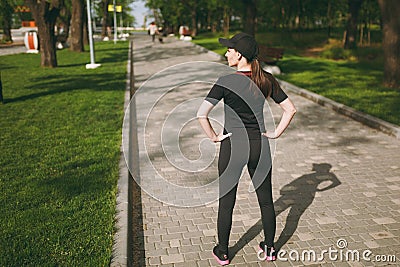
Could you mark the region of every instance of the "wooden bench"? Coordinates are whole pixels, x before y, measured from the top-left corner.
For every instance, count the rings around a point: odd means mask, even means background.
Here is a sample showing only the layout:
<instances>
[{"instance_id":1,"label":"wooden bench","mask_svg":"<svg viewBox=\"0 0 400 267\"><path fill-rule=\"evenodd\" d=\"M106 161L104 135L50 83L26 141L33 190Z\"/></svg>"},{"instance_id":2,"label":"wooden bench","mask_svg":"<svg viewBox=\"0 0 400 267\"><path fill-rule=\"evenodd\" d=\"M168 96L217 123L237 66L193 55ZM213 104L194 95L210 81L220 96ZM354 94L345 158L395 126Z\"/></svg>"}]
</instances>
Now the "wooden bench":
<instances>
[{"instance_id":1,"label":"wooden bench","mask_svg":"<svg viewBox=\"0 0 400 267\"><path fill-rule=\"evenodd\" d=\"M282 59L284 51L284 50L285 49L281 48L268 47L264 45L259 45L259 49L258 60L261 62L263 62L268 65L276 65L279 60Z\"/></svg>"},{"instance_id":2,"label":"wooden bench","mask_svg":"<svg viewBox=\"0 0 400 267\"><path fill-rule=\"evenodd\" d=\"M67 40L68 37L66 33L62 33L58 35L56 35L56 42L58 42L64 44L68 41Z\"/></svg>"}]
</instances>

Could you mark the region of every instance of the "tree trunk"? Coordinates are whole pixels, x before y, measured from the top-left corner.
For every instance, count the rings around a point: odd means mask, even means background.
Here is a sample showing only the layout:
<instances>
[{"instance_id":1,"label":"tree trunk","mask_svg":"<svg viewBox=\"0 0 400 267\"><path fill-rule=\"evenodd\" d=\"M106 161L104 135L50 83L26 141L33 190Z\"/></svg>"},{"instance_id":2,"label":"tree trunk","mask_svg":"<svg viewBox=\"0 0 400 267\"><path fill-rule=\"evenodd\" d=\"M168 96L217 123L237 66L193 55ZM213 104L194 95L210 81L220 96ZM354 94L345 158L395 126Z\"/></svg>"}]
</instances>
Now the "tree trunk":
<instances>
[{"instance_id":1,"label":"tree trunk","mask_svg":"<svg viewBox=\"0 0 400 267\"><path fill-rule=\"evenodd\" d=\"M70 40L70 50L77 52L84 52L83 37L84 7L84 0L73 0L72 3L71 29L71 32L69 40Z\"/></svg>"},{"instance_id":2,"label":"tree trunk","mask_svg":"<svg viewBox=\"0 0 400 267\"><path fill-rule=\"evenodd\" d=\"M328 1L327 14L327 19L328 29L328 33L327 31L328 38L331 38L332 20L332 17L331 12L332 14L331 8L332 10L331 5L331 0Z\"/></svg>"},{"instance_id":3,"label":"tree trunk","mask_svg":"<svg viewBox=\"0 0 400 267\"><path fill-rule=\"evenodd\" d=\"M37 26L41 58L41 67L57 67L56 45L55 30L55 23L58 16L63 5L63 0L52 0L51 2L43 1L29 0L25 0L27 4L30 8L33 17Z\"/></svg>"},{"instance_id":4,"label":"tree trunk","mask_svg":"<svg viewBox=\"0 0 400 267\"><path fill-rule=\"evenodd\" d=\"M215 19L212 15L214 12L213 12L210 10L209 9L207 16L207 20L208 26L209 26L212 33L216 33L217 31L217 23Z\"/></svg>"},{"instance_id":5,"label":"tree trunk","mask_svg":"<svg viewBox=\"0 0 400 267\"><path fill-rule=\"evenodd\" d=\"M5 15L3 18L3 32L2 41L7 42L13 42L11 32L11 16L7 18Z\"/></svg>"},{"instance_id":6,"label":"tree trunk","mask_svg":"<svg viewBox=\"0 0 400 267\"><path fill-rule=\"evenodd\" d=\"M230 14L229 7L225 5L224 7L223 20L223 28L224 36L227 37L228 37L230 28Z\"/></svg>"},{"instance_id":7,"label":"tree trunk","mask_svg":"<svg viewBox=\"0 0 400 267\"><path fill-rule=\"evenodd\" d=\"M191 21L191 25L192 23L191 28L192 28L191 32L191 36L194 37L197 35L197 14L196 9L197 9L196 5L192 8L191 13L192 18Z\"/></svg>"},{"instance_id":8,"label":"tree trunk","mask_svg":"<svg viewBox=\"0 0 400 267\"><path fill-rule=\"evenodd\" d=\"M107 26L109 14L108 10L108 6L110 2L110 0L103 0L102 2L103 6L103 10L102 25L101 35L102 37L103 38L107 36L110 38L112 36L108 36Z\"/></svg>"},{"instance_id":9,"label":"tree trunk","mask_svg":"<svg viewBox=\"0 0 400 267\"><path fill-rule=\"evenodd\" d=\"M1 71L0 73L0 102L3 103L4 103L3 96L3 90L1 76Z\"/></svg>"},{"instance_id":10,"label":"tree trunk","mask_svg":"<svg viewBox=\"0 0 400 267\"><path fill-rule=\"evenodd\" d=\"M298 0L297 3L297 14L296 19L295 28L299 30L303 29L305 25L305 19L303 13L303 8L302 6L303 4L301 0Z\"/></svg>"},{"instance_id":11,"label":"tree trunk","mask_svg":"<svg viewBox=\"0 0 400 267\"><path fill-rule=\"evenodd\" d=\"M254 36L255 32L256 18L257 12L256 5L256 1L254 0L250 1L246 0L242 0L244 4L246 7L246 12L245 19L244 32Z\"/></svg>"},{"instance_id":12,"label":"tree trunk","mask_svg":"<svg viewBox=\"0 0 400 267\"><path fill-rule=\"evenodd\" d=\"M5 2L1 5L0 5L3 9L3 32L2 41L7 42L12 42L11 27L12 29L12 20L13 8L10 4L9 1L3 1Z\"/></svg>"},{"instance_id":13,"label":"tree trunk","mask_svg":"<svg viewBox=\"0 0 400 267\"><path fill-rule=\"evenodd\" d=\"M348 18L347 22L346 31L347 32L345 41L344 46L345 49L355 49L357 46L356 40L357 32L357 28L358 16L361 5L363 1L364 0L348 0Z\"/></svg>"},{"instance_id":14,"label":"tree trunk","mask_svg":"<svg viewBox=\"0 0 400 267\"><path fill-rule=\"evenodd\" d=\"M380 6L383 28L383 44L382 44L384 56L384 85L393 88L400 88L400 21L399 16L400 12L400 8L398 0L378 0Z\"/></svg>"},{"instance_id":15,"label":"tree trunk","mask_svg":"<svg viewBox=\"0 0 400 267\"><path fill-rule=\"evenodd\" d=\"M60 11L60 14L58 18L61 22L63 27L63 31L62 34L64 34L68 40L70 32L71 10L68 8L64 6ZM69 44L69 39L68 42Z\"/></svg>"},{"instance_id":16,"label":"tree trunk","mask_svg":"<svg viewBox=\"0 0 400 267\"><path fill-rule=\"evenodd\" d=\"M88 22L87 12L84 12L83 17L83 45L89 45L89 38L88 25L87 21Z\"/></svg>"}]
</instances>

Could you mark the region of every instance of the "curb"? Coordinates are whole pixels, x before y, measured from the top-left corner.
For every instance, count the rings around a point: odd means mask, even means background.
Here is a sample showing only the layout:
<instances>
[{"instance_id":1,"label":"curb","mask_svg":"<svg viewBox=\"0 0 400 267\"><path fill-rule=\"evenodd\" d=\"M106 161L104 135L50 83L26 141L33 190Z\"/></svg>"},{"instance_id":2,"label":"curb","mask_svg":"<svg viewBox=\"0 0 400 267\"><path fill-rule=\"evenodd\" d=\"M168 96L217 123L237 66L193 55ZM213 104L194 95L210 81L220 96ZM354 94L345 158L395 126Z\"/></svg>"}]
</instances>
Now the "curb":
<instances>
[{"instance_id":1,"label":"curb","mask_svg":"<svg viewBox=\"0 0 400 267\"><path fill-rule=\"evenodd\" d=\"M116 231L114 234L112 254L110 262L110 266L115 267L130 266L129 261L130 259L128 249L130 247L129 240L129 175L129 171L123 152L123 142L120 149L119 176L117 187L118 188L116 202L115 226ZM127 66L127 77L124 100L124 112L130 103L130 89L131 57L128 55ZM129 123L125 123L125 126L122 130L123 134L128 134L129 130ZM131 55L133 47L130 44L129 51L129 55ZM124 118L124 120L129 120L129 118Z\"/></svg>"},{"instance_id":2,"label":"curb","mask_svg":"<svg viewBox=\"0 0 400 267\"><path fill-rule=\"evenodd\" d=\"M391 123L385 121L375 117L356 110L352 108L342 104L336 102L330 99L296 86L287 82L280 80L278 80L282 87L282 88L297 94L323 106L327 107L339 113L349 117L357 121L370 127L385 133L396 138L396 139L400 139L400 127Z\"/></svg>"}]
</instances>

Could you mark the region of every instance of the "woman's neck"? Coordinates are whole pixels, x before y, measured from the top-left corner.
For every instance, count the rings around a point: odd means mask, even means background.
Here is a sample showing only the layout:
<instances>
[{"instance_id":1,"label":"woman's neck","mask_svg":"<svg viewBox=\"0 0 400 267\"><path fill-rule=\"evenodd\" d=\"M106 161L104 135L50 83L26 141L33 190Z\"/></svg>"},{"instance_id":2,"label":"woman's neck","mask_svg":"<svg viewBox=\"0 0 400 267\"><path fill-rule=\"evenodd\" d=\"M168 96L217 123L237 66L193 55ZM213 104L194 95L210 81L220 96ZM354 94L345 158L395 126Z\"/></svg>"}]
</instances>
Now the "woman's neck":
<instances>
[{"instance_id":1,"label":"woman's neck","mask_svg":"<svg viewBox=\"0 0 400 267\"><path fill-rule=\"evenodd\" d=\"M243 59L239 61L237 67L237 71L251 71L251 64L249 63L243 58Z\"/></svg>"}]
</instances>

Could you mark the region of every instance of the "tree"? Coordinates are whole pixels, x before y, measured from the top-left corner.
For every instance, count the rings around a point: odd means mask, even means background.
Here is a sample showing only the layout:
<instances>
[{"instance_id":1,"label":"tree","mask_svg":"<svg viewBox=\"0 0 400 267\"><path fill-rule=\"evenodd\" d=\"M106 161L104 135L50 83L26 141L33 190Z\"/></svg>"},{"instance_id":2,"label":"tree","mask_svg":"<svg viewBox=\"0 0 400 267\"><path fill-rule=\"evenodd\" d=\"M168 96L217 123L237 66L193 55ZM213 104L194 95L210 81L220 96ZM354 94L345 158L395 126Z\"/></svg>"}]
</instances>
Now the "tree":
<instances>
[{"instance_id":1,"label":"tree","mask_svg":"<svg viewBox=\"0 0 400 267\"><path fill-rule=\"evenodd\" d=\"M71 5L70 1L67 1L63 3L65 4L61 10L59 15L58 18L58 24L62 25L62 30L63 30L62 34L67 38L69 37L70 28L71 16L72 18L71 11ZM58 34L60 34L61 27L59 30Z\"/></svg>"},{"instance_id":2,"label":"tree","mask_svg":"<svg viewBox=\"0 0 400 267\"><path fill-rule=\"evenodd\" d=\"M244 15L245 19L244 24L244 32L245 32L251 35L254 35L255 33L256 19L257 15L256 0L252 0L250 1L246 0L242 0L243 4L245 7L245 11L246 13Z\"/></svg>"},{"instance_id":3,"label":"tree","mask_svg":"<svg viewBox=\"0 0 400 267\"><path fill-rule=\"evenodd\" d=\"M346 49L353 49L357 47L356 39L357 33L358 16L363 0L349 0L348 3L348 17L346 29L346 33L344 47Z\"/></svg>"},{"instance_id":4,"label":"tree","mask_svg":"<svg viewBox=\"0 0 400 267\"><path fill-rule=\"evenodd\" d=\"M108 37L112 37L109 35L113 35L108 31L113 27L114 21L113 11L109 11L108 8L109 6L113 6L114 1L110 0L91 0L91 2L98 4L93 7L93 12L101 16L101 38ZM118 12L117 16L120 24L122 21L124 25L131 25L135 20L131 14L132 8L129 6L136 0L115 0L115 4L122 7L122 12ZM84 16L86 16L87 12L84 12ZM83 27L85 31L88 27ZM85 23L88 20L84 19ZM118 24L118 27L123 25Z\"/></svg>"},{"instance_id":5,"label":"tree","mask_svg":"<svg viewBox=\"0 0 400 267\"><path fill-rule=\"evenodd\" d=\"M227 37L228 37L229 34L230 24L231 10L229 6L228 5L224 5L223 8L223 28L224 36Z\"/></svg>"},{"instance_id":6,"label":"tree","mask_svg":"<svg viewBox=\"0 0 400 267\"><path fill-rule=\"evenodd\" d=\"M168 28L171 30L177 30L180 25L189 25L190 19L185 8L185 6L182 1L178 0L146 0L146 6L154 10L159 9L161 17L163 21L156 22L158 23L163 23L164 28Z\"/></svg>"},{"instance_id":7,"label":"tree","mask_svg":"<svg viewBox=\"0 0 400 267\"><path fill-rule=\"evenodd\" d=\"M217 0L208 0L210 1L206 1L206 27L209 28L214 34L217 30L217 24L215 19L214 19L217 14L219 12Z\"/></svg>"},{"instance_id":8,"label":"tree","mask_svg":"<svg viewBox=\"0 0 400 267\"><path fill-rule=\"evenodd\" d=\"M102 6L102 27L101 34L102 38L106 37L110 37L112 36L108 36L108 32L107 29L109 17L108 6L110 4L110 0L102 0L101 4Z\"/></svg>"},{"instance_id":9,"label":"tree","mask_svg":"<svg viewBox=\"0 0 400 267\"><path fill-rule=\"evenodd\" d=\"M399 17L400 11L400 6L398 0L378 0L381 11L382 22L383 30L383 44L382 44L384 55L384 85L393 88L400 88L400 21Z\"/></svg>"},{"instance_id":10,"label":"tree","mask_svg":"<svg viewBox=\"0 0 400 267\"><path fill-rule=\"evenodd\" d=\"M190 21L187 21L190 26L191 30L191 34L192 36L196 36L197 34L197 0L183 0L180 2L182 2L184 6L187 13L188 14L190 14Z\"/></svg>"},{"instance_id":11,"label":"tree","mask_svg":"<svg viewBox=\"0 0 400 267\"><path fill-rule=\"evenodd\" d=\"M11 33L12 22L13 6L10 0L2 0L0 3L0 10L2 19L3 31L2 41L5 42L12 42L12 38Z\"/></svg>"},{"instance_id":12,"label":"tree","mask_svg":"<svg viewBox=\"0 0 400 267\"><path fill-rule=\"evenodd\" d=\"M40 47L41 61L41 66L46 67L57 67L56 45L55 30L55 26L56 20L64 3L63 0L51 0L45 1L29 0L25 0L26 4L30 7L31 12L37 26L38 30L38 34Z\"/></svg>"},{"instance_id":13,"label":"tree","mask_svg":"<svg viewBox=\"0 0 400 267\"><path fill-rule=\"evenodd\" d=\"M71 28L71 34L69 39L70 41L70 48L72 51L79 52L83 52L84 50L83 36L84 16L84 0L72 0L72 7Z\"/></svg>"}]
</instances>

